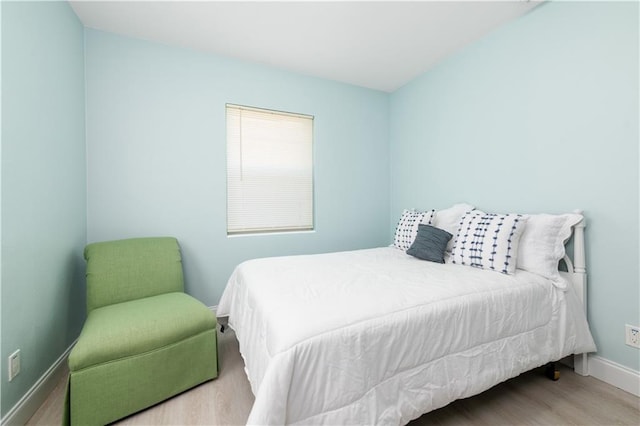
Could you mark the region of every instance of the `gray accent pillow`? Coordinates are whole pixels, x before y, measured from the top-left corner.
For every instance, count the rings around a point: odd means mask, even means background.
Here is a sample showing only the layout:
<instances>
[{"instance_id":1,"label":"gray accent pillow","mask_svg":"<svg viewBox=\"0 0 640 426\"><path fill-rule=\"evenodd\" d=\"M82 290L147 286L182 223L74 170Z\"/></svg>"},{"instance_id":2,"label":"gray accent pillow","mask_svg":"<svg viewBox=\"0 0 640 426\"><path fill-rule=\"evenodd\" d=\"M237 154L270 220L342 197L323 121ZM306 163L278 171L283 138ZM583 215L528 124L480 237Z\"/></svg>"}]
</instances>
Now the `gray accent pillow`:
<instances>
[{"instance_id":1,"label":"gray accent pillow","mask_svg":"<svg viewBox=\"0 0 640 426\"><path fill-rule=\"evenodd\" d=\"M452 234L442 229L430 225L420 224L418 228L418 232L413 243L406 253L417 258L439 263L444 263L444 255L448 241L452 238Z\"/></svg>"}]
</instances>

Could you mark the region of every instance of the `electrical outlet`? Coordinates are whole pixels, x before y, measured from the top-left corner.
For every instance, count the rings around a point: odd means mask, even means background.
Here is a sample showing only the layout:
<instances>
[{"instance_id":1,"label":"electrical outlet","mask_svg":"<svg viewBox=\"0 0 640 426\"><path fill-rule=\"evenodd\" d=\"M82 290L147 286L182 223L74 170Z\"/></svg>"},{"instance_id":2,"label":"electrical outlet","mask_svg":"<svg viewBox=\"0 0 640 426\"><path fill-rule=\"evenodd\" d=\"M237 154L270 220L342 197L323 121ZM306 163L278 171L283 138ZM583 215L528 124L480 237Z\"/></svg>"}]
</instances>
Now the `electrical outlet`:
<instances>
[{"instance_id":1,"label":"electrical outlet","mask_svg":"<svg viewBox=\"0 0 640 426\"><path fill-rule=\"evenodd\" d=\"M625 343L630 346L640 348L640 327L627 324L625 326Z\"/></svg>"},{"instance_id":2,"label":"electrical outlet","mask_svg":"<svg viewBox=\"0 0 640 426\"><path fill-rule=\"evenodd\" d=\"M19 374L21 365L20 358L20 351L19 349L14 352L8 357L8 370L9 376L8 380L11 381Z\"/></svg>"}]
</instances>

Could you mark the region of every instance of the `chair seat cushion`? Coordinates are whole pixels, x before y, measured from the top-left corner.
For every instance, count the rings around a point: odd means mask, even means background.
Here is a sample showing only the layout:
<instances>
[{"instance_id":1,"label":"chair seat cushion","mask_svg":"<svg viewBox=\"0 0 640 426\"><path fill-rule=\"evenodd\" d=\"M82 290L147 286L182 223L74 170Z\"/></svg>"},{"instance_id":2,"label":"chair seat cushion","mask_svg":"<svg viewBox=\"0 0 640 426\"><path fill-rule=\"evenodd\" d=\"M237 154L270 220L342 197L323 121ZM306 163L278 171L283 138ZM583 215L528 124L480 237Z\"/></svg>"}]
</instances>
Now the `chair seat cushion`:
<instances>
[{"instance_id":1,"label":"chair seat cushion","mask_svg":"<svg viewBox=\"0 0 640 426\"><path fill-rule=\"evenodd\" d=\"M79 338L69 356L69 367L72 372L99 364L141 354L168 346L216 327L216 319L214 313L199 301L184 293L174 292L106 306L92 310L88 316Z\"/></svg>"}]
</instances>

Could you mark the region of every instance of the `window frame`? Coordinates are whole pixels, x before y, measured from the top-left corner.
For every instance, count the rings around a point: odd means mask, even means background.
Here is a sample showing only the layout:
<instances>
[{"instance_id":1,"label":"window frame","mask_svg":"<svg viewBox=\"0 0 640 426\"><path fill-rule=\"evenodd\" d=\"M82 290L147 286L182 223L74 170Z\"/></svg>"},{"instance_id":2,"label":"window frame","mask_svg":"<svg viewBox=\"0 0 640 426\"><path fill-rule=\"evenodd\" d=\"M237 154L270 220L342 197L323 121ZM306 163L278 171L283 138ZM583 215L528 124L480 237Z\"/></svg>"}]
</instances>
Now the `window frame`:
<instances>
[{"instance_id":1,"label":"window frame","mask_svg":"<svg viewBox=\"0 0 640 426\"><path fill-rule=\"evenodd\" d=\"M311 233L315 232L316 226L315 171L315 116L307 114L243 105L231 103L225 103L226 150L225 168L226 182L226 231L227 237L300 233ZM256 228L230 229L230 166L229 161L230 151L229 110L246 111L262 114L271 114L282 117L288 116L299 119L309 120L310 129L309 130L310 171L310 186L309 190L310 200L310 220L309 225L301 226L280 226Z\"/></svg>"}]
</instances>

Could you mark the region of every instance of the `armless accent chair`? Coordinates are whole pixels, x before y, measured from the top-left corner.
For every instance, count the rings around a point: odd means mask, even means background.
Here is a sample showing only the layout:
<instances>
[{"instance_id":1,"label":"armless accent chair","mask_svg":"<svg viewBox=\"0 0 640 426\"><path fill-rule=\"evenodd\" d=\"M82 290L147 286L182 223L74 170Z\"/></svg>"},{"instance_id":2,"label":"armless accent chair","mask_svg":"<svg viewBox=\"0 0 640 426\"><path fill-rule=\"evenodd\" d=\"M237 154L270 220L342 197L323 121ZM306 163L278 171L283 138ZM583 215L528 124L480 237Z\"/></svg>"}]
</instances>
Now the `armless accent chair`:
<instances>
[{"instance_id":1,"label":"armless accent chair","mask_svg":"<svg viewBox=\"0 0 640 426\"><path fill-rule=\"evenodd\" d=\"M70 371L65 422L74 425L104 425L151 406L217 376L217 352L216 319L213 313L199 301L184 293L183 275L180 251L177 240L173 238L141 238L89 244L85 249L84 255L87 262L87 318L79 338L68 359Z\"/></svg>"}]
</instances>

